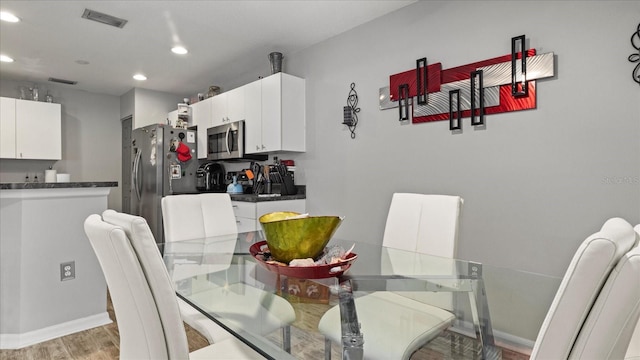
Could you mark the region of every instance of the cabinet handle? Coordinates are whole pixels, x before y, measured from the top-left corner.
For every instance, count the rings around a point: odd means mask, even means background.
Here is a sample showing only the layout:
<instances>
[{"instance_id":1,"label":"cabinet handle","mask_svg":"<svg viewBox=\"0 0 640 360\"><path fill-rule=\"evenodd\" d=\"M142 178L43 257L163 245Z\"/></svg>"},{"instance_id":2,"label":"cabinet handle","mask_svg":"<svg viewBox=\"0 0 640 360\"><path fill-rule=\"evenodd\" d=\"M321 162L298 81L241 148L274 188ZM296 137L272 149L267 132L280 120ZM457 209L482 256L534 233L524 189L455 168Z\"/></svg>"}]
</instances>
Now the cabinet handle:
<instances>
[{"instance_id":1,"label":"cabinet handle","mask_svg":"<svg viewBox=\"0 0 640 360\"><path fill-rule=\"evenodd\" d=\"M256 150L260 150L260 146L258 145L256 145Z\"/></svg>"},{"instance_id":2,"label":"cabinet handle","mask_svg":"<svg viewBox=\"0 0 640 360\"><path fill-rule=\"evenodd\" d=\"M262 150L266 149L266 148L263 144L262 146Z\"/></svg>"}]
</instances>

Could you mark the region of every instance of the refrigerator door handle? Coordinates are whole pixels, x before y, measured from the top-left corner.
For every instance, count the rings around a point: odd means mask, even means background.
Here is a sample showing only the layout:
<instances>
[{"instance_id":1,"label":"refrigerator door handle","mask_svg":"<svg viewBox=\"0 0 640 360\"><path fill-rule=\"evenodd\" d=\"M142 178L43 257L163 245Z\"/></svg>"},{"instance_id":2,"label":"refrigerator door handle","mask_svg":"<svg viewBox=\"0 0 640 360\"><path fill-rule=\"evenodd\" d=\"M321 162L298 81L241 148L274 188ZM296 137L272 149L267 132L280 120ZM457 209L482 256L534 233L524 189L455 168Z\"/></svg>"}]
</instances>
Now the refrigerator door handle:
<instances>
[{"instance_id":1,"label":"refrigerator door handle","mask_svg":"<svg viewBox=\"0 0 640 360\"><path fill-rule=\"evenodd\" d=\"M140 161L142 153L140 149L136 149L136 152L133 166L132 173L133 184L137 198L139 201L141 198L141 192L139 184L139 169Z\"/></svg>"},{"instance_id":2,"label":"refrigerator door handle","mask_svg":"<svg viewBox=\"0 0 640 360\"><path fill-rule=\"evenodd\" d=\"M231 128L232 127L227 127L226 133L225 136L225 141L227 153L230 155L231 153L229 147L229 136Z\"/></svg>"}]
</instances>

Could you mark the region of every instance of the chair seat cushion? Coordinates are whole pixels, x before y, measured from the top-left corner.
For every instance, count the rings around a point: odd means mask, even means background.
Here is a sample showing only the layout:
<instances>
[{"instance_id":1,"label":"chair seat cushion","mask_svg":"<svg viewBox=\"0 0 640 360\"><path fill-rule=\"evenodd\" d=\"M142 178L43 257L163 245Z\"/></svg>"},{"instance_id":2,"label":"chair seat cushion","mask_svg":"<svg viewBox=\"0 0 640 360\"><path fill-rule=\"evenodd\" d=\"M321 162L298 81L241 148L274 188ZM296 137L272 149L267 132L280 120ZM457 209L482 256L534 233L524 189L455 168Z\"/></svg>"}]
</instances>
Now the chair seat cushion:
<instances>
[{"instance_id":1,"label":"chair seat cushion","mask_svg":"<svg viewBox=\"0 0 640 360\"><path fill-rule=\"evenodd\" d=\"M274 294L240 283L236 283L223 287L209 289L192 295L191 298L198 306L235 323L250 327L260 334L267 334L291 324L296 318L295 312L291 304L284 299Z\"/></svg>"},{"instance_id":2,"label":"chair seat cushion","mask_svg":"<svg viewBox=\"0 0 640 360\"><path fill-rule=\"evenodd\" d=\"M237 360L247 360L260 359L264 360L264 357L248 346L236 338L232 337L223 341L202 348L190 353L188 358L191 360L205 360L214 359Z\"/></svg>"},{"instance_id":3,"label":"chair seat cushion","mask_svg":"<svg viewBox=\"0 0 640 360\"><path fill-rule=\"evenodd\" d=\"M356 310L364 338L364 354L366 359L398 359L398 354L403 354L401 358L406 359L421 346L436 337L451 325L455 317L449 312L436 307L416 301L392 292L375 292L355 299ZM325 313L318 326L320 332L333 341L342 344L339 306L335 306Z\"/></svg>"},{"instance_id":4,"label":"chair seat cushion","mask_svg":"<svg viewBox=\"0 0 640 360\"><path fill-rule=\"evenodd\" d=\"M233 337L234 336L212 320L207 317L182 299L178 299L180 313L185 323L186 323L199 333L206 338L209 344L217 343L223 340Z\"/></svg>"}]
</instances>

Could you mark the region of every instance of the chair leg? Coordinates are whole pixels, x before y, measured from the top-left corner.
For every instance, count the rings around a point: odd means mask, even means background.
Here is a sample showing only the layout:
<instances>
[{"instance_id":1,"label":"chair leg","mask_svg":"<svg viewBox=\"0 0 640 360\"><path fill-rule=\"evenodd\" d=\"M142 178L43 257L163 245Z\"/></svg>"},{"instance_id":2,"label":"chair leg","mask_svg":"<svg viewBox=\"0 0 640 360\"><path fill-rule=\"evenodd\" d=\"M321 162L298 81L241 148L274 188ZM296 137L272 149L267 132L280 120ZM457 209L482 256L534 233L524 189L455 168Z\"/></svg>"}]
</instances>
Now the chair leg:
<instances>
[{"instance_id":1,"label":"chair leg","mask_svg":"<svg viewBox=\"0 0 640 360\"><path fill-rule=\"evenodd\" d=\"M332 343L330 339L326 337L325 338L325 360L331 360Z\"/></svg>"},{"instance_id":2,"label":"chair leg","mask_svg":"<svg viewBox=\"0 0 640 360\"><path fill-rule=\"evenodd\" d=\"M291 353L291 333L290 326L288 325L282 328L282 334L283 342L282 346L283 350L287 352L287 353Z\"/></svg>"}]
</instances>

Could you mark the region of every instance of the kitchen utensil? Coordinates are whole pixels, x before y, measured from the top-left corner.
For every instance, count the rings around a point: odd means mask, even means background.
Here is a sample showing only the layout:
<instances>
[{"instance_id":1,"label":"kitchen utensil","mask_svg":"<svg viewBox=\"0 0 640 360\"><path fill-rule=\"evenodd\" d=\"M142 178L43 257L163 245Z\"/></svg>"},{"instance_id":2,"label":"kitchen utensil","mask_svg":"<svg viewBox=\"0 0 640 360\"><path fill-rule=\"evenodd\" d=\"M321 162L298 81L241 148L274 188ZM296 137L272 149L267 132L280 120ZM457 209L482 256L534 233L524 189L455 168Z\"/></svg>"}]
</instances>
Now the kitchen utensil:
<instances>
[{"instance_id":1,"label":"kitchen utensil","mask_svg":"<svg viewBox=\"0 0 640 360\"><path fill-rule=\"evenodd\" d=\"M291 218L300 215L300 213L294 212L273 212L261 216L259 220L264 231L267 243L274 259L287 264L294 259L315 258L320 255L341 223L343 218L336 216L311 216L303 218Z\"/></svg>"}]
</instances>

